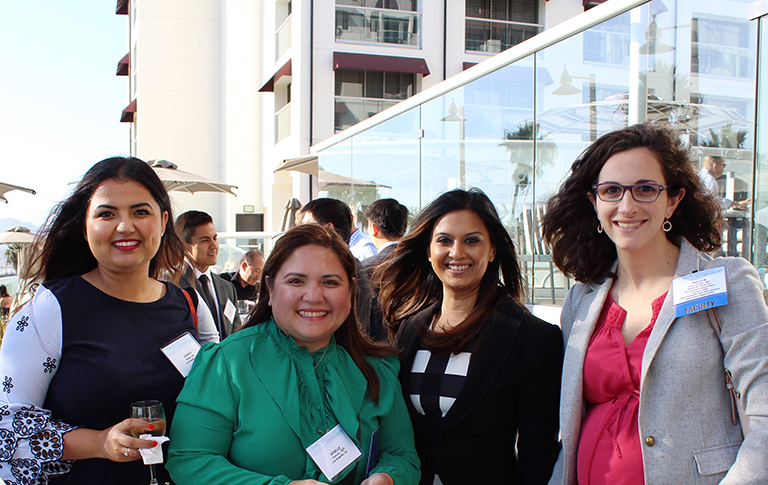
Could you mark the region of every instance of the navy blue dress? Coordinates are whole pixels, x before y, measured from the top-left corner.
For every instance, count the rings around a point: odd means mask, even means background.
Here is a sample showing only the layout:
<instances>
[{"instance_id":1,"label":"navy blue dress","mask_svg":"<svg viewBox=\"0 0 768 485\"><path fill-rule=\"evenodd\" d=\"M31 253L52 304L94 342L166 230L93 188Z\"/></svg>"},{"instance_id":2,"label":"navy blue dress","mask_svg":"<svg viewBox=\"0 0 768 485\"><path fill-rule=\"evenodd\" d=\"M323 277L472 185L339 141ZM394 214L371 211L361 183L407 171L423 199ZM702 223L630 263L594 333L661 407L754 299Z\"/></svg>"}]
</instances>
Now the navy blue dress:
<instances>
[{"instance_id":1,"label":"navy blue dress","mask_svg":"<svg viewBox=\"0 0 768 485\"><path fill-rule=\"evenodd\" d=\"M107 295L78 276L48 282L44 284L55 296L61 308L62 320L62 354L58 369L50 384L44 405L55 418L71 425L99 430L107 428L129 417L131 403L142 400L160 400L164 406L169 430L176 405L176 400L185 380L162 352L161 348L185 332L196 335L194 323L187 300L181 290L166 282L166 293L160 300L149 303L128 302ZM149 484L149 468L140 460L129 463L117 463L103 459L76 460L69 472L49 480L51 484L79 484L144 485ZM157 466L160 484L170 480L164 467Z\"/></svg>"}]
</instances>

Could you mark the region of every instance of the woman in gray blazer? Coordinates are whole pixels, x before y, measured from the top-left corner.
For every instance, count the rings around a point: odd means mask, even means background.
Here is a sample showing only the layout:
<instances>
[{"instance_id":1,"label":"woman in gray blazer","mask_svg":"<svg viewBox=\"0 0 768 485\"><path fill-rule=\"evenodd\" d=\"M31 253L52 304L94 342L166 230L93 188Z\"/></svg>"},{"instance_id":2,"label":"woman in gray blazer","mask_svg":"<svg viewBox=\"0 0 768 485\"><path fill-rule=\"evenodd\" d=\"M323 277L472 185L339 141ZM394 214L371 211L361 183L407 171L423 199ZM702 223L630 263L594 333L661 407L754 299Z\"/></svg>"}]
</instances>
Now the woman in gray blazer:
<instances>
[{"instance_id":1,"label":"woman in gray blazer","mask_svg":"<svg viewBox=\"0 0 768 485\"><path fill-rule=\"evenodd\" d=\"M706 254L720 247L719 209L698 178L691 156L677 133L667 127L646 123L609 133L597 140L573 163L571 175L548 204L543 230L559 269L579 282L567 295L560 318L566 346L560 414L562 449L550 484L768 483L768 315L757 271L742 258L711 258ZM724 368L730 373L751 422L752 432L744 438L731 404ZM714 327L715 313L723 324L720 334Z\"/></svg>"}]
</instances>

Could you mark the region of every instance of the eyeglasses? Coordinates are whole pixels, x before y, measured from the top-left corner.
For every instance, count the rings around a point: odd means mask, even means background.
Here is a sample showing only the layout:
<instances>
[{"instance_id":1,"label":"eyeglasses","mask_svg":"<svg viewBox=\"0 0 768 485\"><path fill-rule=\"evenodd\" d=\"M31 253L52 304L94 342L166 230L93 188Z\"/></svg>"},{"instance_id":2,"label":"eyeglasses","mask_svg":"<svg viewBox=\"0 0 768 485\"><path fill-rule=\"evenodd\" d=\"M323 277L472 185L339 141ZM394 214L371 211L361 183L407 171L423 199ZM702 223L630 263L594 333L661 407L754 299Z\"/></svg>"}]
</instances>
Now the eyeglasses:
<instances>
[{"instance_id":1,"label":"eyeglasses","mask_svg":"<svg viewBox=\"0 0 768 485\"><path fill-rule=\"evenodd\" d=\"M631 185L623 185L611 182L604 182L592 186L592 188L600 199L605 202L617 202L623 199L626 190L630 190L632 196L635 201L643 203L648 203L655 202L660 196L662 191L668 189L670 186L661 185L652 183L646 183Z\"/></svg>"}]
</instances>

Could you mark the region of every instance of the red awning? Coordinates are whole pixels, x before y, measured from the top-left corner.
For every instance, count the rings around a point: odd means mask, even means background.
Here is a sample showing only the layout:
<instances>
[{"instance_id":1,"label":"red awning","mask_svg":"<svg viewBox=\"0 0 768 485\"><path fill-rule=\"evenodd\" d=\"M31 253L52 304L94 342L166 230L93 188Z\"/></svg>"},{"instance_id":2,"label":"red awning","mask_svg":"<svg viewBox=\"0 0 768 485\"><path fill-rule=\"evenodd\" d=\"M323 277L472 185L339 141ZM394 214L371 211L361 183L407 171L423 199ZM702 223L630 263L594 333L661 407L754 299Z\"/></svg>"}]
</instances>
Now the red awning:
<instances>
[{"instance_id":1,"label":"red awning","mask_svg":"<svg viewBox=\"0 0 768 485\"><path fill-rule=\"evenodd\" d=\"M597 5L605 2L607 0L582 0L583 6L586 7L593 7Z\"/></svg>"},{"instance_id":2,"label":"red awning","mask_svg":"<svg viewBox=\"0 0 768 485\"><path fill-rule=\"evenodd\" d=\"M129 11L129 0L117 0L116 10L116 14L121 15L128 15Z\"/></svg>"},{"instance_id":3,"label":"red awning","mask_svg":"<svg viewBox=\"0 0 768 485\"><path fill-rule=\"evenodd\" d=\"M341 68L378 71L421 74L427 77L430 73L426 61L421 58L400 57L342 52L334 52L333 65L334 70Z\"/></svg>"},{"instance_id":4,"label":"red awning","mask_svg":"<svg viewBox=\"0 0 768 485\"><path fill-rule=\"evenodd\" d=\"M130 61L130 53L128 53L118 62L116 74L118 76L125 76L129 75Z\"/></svg>"},{"instance_id":5,"label":"red awning","mask_svg":"<svg viewBox=\"0 0 768 485\"><path fill-rule=\"evenodd\" d=\"M133 122L135 113L137 110L137 101L135 98L122 112L120 122Z\"/></svg>"},{"instance_id":6,"label":"red awning","mask_svg":"<svg viewBox=\"0 0 768 485\"><path fill-rule=\"evenodd\" d=\"M291 58L259 89L259 92L274 92L274 85L275 81L284 76L292 76L292 67Z\"/></svg>"}]
</instances>

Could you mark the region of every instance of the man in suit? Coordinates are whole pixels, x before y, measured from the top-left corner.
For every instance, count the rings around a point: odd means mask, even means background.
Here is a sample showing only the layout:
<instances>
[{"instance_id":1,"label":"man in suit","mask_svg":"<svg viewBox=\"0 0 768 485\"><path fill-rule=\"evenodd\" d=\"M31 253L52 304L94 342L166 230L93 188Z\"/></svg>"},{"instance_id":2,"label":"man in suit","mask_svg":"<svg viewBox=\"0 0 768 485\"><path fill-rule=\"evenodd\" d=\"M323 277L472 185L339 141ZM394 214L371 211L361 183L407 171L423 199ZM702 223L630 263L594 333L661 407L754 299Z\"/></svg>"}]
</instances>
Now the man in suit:
<instances>
[{"instance_id":1,"label":"man in suit","mask_svg":"<svg viewBox=\"0 0 768 485\"><path fill-rule=\"evenodd\" d=\"M263 255L259 250L253 249L243 254L237 271L228 273L222 273L221 276L231 282L235 287L238 300L251 300L256 301L259 293L259 282L264 264L265 260Z\"/></svg>"},{"instance_id":2,"label":"man in suit","mask_svg":"<svg viewBox=\"0 0 768 485\"><path fill-rule=\"evenodd\" d=\"M179 282L179 286L183 288L194 288L202 297L214 317L221 340L240 328L241 323L237 309L237 299L234 285L218 275L211 272L210 267L216 265L219 245L216 230L211 217L208 213L193 210L185 212L178 217L175 223L175 229L184 244L187 264L184 272Z\"/></svg>"},{"instance_id":3,"label":"man in suit","mask_svg":"<svg viewBox=\"0 0 768 485\"><path fill-rule=\"evenodd\" d=\"M384 323L378 299L378 286L371 277L374 269L391 255L400 239L405 235L408 222L408 209L392 197L375 201L366 208L364 214L368 221L367 231L370 238L379 251L375 256L365 259L362 264L371 282L371 289L373 296L371 310L369 335L376 341L388 341L388 331Z\"/></svg>"}]
</instances>

